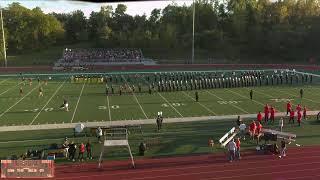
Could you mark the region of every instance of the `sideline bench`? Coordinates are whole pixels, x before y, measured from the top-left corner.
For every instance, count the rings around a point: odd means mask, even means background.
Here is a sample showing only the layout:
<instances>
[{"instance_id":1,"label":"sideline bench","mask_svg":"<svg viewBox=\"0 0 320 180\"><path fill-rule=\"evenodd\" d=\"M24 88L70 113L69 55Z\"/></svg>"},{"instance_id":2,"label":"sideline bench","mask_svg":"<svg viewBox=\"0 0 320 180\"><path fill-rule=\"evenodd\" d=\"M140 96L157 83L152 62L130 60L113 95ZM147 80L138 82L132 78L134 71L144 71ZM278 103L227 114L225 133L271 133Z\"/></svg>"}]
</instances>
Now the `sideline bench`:
<instances>
[{"instance_id":1,"label":"sideline bench","mask_svg":"<svg viewBox=\"0 0 320 180\"><path fill-rule=\"evenodd\" d=\"M237 134L236 128L234 127L229 130L231 131L229 131L221 138L220 138L219 142L221 145L221 147L225 147Z\"/></svg>"}]
</instances>

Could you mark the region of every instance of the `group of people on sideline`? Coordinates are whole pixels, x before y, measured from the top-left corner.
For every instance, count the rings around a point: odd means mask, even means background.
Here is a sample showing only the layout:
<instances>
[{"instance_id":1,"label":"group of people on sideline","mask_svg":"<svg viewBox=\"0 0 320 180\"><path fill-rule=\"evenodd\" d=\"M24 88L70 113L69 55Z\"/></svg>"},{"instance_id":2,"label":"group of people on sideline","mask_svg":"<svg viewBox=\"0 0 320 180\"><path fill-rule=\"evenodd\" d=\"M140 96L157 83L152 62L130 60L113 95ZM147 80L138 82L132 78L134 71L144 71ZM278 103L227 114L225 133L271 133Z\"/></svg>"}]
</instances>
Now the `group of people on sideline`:
<instances>
[{"instance_id":1,"label":"group of people on sideline","mask_svg":"<svg viewBox=\"0 0 320 180\"><path fill-rule=\"evenodd\" d=\"M63 146L65 155L66 158L73 161L74 162L76 158L77 144L74 143L74 141L69 142L68 138L66 137L62 146ZM78 150L78 161L84 161L84 154L86 151L87 157L85 158L89 159L92 159L92 146L89 140L88 140L86 144L82 143L82 141L79 145Z\"/></svg>"},{"instance_id":2,"label":"group of people on sideline","mask_svg":"<svg viewBox=\"0 0 320 180\"><path fill-rule=\"evenodd\" d=\"M248 126L242 120L239 115L236 122L238 129L238 137L232 140L227 144L228 156L229 161L231 162L237 159L241 159L240 150L241 140L246 140L246 134L248 133L252 140L256 140L258 146L259 140L262 135L263 124L268 125L266 124L270 123L274 124L275 120L275 116L276 110L274 106L269 106L267 103L264 108L264 116L260 111L257 115L256 120L252 120L252 122ZM289 100L286 105L286 110L287 110L286 114L289 118L288 124L294 124L296 119L298 123L298 126L301 126L302 119L307 120L307 110L306 106L302 107L299 103L295 109ZM280 146L279 157L281 158L286 156L287 143L284 139L280 141ZM282 132L284 125L284 117L280 117L278 126L278 130Z\"/></svg>"}]
</instances>

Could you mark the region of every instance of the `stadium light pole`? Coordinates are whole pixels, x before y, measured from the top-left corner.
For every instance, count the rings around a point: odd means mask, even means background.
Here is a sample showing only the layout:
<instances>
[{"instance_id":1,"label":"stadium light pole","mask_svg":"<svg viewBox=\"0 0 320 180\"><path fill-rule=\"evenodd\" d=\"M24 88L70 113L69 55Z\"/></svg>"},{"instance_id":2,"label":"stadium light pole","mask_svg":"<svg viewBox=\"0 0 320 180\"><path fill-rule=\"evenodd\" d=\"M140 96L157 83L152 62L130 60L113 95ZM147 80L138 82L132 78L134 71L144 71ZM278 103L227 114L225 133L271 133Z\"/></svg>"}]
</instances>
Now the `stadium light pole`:
<instances>
[{"instance_id":1,"label":"stadium light pole","mask_svg":"<svg viewBox=\"0 0 320 180\"><path fill-rule=\"evenodd\" d=\"M194 64L194 32L195 26L194 28L195 20L195 0L193 0L193 26L192 41L192 62L190 63Z\"/></svg>"},{"instance_id":2,"label":"stadium light pole","mask_svg":"<svg viewBox=\"0 0 320 180\"><path fill-rule=\"evenodd\" d=\"M3 46L4 59L5 63L5 67L7 67L7 61L6 52L5 39L4 32L3 17L2 12L2 8L0 5L0 10L1 22L2 32Z\"/></svg>"}]
</instances>

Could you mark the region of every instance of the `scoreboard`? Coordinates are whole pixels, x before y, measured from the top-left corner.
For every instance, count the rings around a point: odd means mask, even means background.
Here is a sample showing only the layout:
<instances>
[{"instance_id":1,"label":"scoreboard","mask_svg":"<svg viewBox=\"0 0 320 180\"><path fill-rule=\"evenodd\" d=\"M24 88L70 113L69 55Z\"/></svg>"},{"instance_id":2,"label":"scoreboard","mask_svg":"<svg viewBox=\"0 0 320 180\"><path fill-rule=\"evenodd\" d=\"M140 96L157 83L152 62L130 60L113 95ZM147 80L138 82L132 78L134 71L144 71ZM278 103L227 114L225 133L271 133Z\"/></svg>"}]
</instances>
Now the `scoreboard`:
<instances>
[{"instance_id":1,"label":"scoreboard","mask_svg":"<svg viewBox=\"0 0 320 180\"><path fill-rule=\"evenodd\" d=\"M54 177L54 161L52 160L1 160L1 178L50 178Z\"/></svg>"}]
</instances>

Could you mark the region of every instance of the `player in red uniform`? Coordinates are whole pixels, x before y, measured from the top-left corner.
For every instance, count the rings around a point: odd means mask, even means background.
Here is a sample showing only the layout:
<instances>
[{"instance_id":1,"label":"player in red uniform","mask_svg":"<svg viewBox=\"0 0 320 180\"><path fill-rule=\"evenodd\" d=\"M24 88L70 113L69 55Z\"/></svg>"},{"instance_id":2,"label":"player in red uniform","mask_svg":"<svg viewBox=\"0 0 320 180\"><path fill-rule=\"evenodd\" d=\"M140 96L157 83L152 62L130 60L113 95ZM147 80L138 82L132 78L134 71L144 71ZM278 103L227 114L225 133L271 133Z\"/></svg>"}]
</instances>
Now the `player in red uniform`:
<instances>
[{"instance_id":1,"label":"player in red uniform","mask_svg":"<svg viewBox=\"0 0 320 180\"><path fill-rule=\"evenodd\" d=\"M270 111L270 122L271 120L273 124L275 120L275 112L276 112L275 108L271 106Z\"/></svg>"},{"instance_id":2,"label":"player in red uniform","mask_svg":"<svg viewBox=\"0 0 320 180\"><path fill-rule=\"evenodd\" d=\"M294 117L295 111L294 110L290 110L290 116L289 123L292 121L294 125Z\"/></svg>"},{"instance_id":3,"label":"player in red uniform","mask_svg":"<svg viewBox=\"0 0 320 180\"><path fill-rule=\"evenodd\" d=\"M303 113L303 119L306 120L307 110L306 106L304 106Z\"/></svg>"},{"instance_id":4,"label":"player in red uniform","mask_svg":"<svg viewBox=\"0 0 320 180\"><path fill-rule=\"evenodd\" d=\"M287 117L288 115L291 111L291 102L289 100L286 106L287 106Z\"/></svg>"},{"instance_id":5,"label":"player in red uniform","mask_svg":"<svg viewBox=\"0 0 320 180\"><path fill-rule=\"evenodd\" d=\"M257 121L256 124L256 128L257 142L258 145L260 137L262 135L261 131L262 129L262 124L261 123Z\"/></svg>"},{"instance_id":6,"label":"player in red uniform","mask_svg":"<svg viewBox=\"0 0 320 180\"><path fill-rule=\"evenodd\" d=\"M299 112L302 110L301 105L299 103L296 108L296 111Z\"/></svg>"},{"instance_id":7,"label":"player in red uniform","mask_svg":"<svg viewBox=\"0 0 320 180\"><path fill-rule=\"evenodd\" d=\"M269 119L269 106L267 103L264 108L264 119L265 123L267 123Z\"/></svg>"},{"instance_id":8,"label":"player in red uniform","mask_svg":"<svg viewBox=\"0 0 320 180\"><path fill-rule=\"evenodd\" d=\"M302 116L301 111L298 111L297 116L297 121L299 126L301 126L301 122Z\"/></svg>"},{"instance_id":9,"label":"player in red uniform","mask_svg":"<svg viewBox=\"0 0 320 180\"><path fill-rule=\"evenodd\" d=\"M250 125L249 129L250 135L252 138L253 140L256 133L256 124L253 120L252 123Z\"/></svg>"},{"instance_id":10,"label":"player in red uniform","mask_svg":"<svg viewBox=\"0 0 320 180\"><path fill-rule=\"evenodd\" d=\"M257 115L257 122L258 120L261 124L262 119L262 115L260 111L259 112Z\"/></svg>"}]
</instances>

